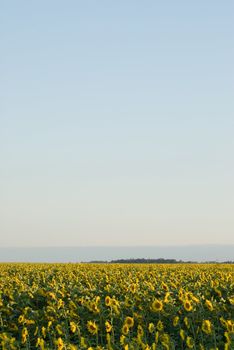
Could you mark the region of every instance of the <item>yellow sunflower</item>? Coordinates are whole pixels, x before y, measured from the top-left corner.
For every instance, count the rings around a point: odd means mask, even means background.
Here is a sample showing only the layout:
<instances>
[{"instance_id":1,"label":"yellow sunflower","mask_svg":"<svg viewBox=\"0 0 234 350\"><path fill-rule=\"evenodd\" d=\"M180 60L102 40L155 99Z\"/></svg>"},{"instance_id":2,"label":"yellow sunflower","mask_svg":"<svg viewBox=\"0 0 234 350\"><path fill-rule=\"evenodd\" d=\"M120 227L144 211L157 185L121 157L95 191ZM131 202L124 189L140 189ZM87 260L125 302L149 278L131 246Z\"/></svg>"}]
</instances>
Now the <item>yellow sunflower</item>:
<instances>
[{"instance_id":1,"label":"yellow sunflower","mask_svg":"<svg viewBox=\"0 0 234 350\"><path fill-rule=\"evenodd\" d=\"M98 333L98 327L95 322L91 321L88 321L87 324L87 328L90 333L93 334L93 335Z\"/></svg>"},{"instance_id":2,"label":"yellow sunflower","mask_svg":"<svg viewBox=\"0 0 234 350\"><path fill-rule=\"evenodd\" d=\"M212 332L212 325L210 321L208 320L203 320L202 325L202 331L207 334L211 334Z\"/></svg>"},{"instance_id":3,"label":"yellow sunflower","mask_svg":"<svg viewBox=\"0 0 234 350\"><path fill-rule=\"evenodd\" d=\"M152 309L154 312L158 312L162 311L163 307L163 302L157 299L155 299L152 304Z\"/></svg>"}]
</instances>

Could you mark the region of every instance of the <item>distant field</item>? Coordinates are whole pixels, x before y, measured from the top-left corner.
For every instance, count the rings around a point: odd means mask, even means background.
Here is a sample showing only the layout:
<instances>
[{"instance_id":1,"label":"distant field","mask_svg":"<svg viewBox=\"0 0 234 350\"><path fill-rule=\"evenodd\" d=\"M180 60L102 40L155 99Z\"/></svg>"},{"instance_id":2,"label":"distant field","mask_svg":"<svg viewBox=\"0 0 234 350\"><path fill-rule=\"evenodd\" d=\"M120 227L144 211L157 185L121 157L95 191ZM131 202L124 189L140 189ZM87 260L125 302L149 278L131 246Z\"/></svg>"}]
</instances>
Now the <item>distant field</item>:
<instances>
[{"instance_id":1,"label":"distant field","mask_svg":"<svg viewBox=\"0 0 234 350\"><path fill-rule=\"evenodd\" d=\"M73 350L77 349L100 350L148 350L152 349L181 350L193 349L200 350L234 349L234 265L130 265L61 264L27 264L1 263L0 268L0 342L2 350L9 349L61 349Z\"/></svg>"}]
</instances>

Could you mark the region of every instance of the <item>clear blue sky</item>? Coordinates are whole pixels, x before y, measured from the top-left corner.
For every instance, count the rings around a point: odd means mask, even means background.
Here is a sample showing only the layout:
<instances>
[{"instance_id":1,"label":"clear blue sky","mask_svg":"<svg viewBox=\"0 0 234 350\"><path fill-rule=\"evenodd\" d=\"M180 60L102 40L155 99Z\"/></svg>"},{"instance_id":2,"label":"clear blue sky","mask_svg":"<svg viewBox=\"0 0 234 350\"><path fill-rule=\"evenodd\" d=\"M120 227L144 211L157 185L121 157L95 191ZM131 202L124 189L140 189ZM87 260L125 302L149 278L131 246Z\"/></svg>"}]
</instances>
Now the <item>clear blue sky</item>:
<instances>
[{"instance_id":1,"label":"clear blue sky","mask_svg":"<svg viewBox=\"0 0 234 350\"><path fill-rule=\"evenodd\" d=\"M0 4L0 160L0 246L45 245L140 245L224 243L234 243L234 143L233 62L234 6L232 1L199 0L195 1L44 1L20 1L2 0Z\"/></svg>"}]
</instances>

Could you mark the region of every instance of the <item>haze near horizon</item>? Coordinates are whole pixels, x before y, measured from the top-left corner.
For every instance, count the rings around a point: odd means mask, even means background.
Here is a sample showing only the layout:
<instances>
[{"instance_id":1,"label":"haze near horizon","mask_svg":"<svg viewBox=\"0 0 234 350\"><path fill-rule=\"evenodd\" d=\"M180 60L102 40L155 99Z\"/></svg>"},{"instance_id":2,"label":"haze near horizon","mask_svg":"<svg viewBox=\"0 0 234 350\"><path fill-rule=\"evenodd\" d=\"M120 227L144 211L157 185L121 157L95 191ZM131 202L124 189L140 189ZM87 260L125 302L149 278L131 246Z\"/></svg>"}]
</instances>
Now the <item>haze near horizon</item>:
<instances>
[{"instance_id":1,"label":"haze near horizon","mask_svg":"<svg viewBox=\"0 0 234 350\"><path fill-rule=\"evenodd\" d=\"M35 2L23 1L1 1L0 8L1 53L0 65L0 94L1 98L0 113L0 178L1 184L0 207L0 247L61 246L143 246L213 244L234 244L234 183L234 165L233 42L234 26L232 1L161 2L121 1L117 2L45 1Z\"/></svg>"}]
</instances>

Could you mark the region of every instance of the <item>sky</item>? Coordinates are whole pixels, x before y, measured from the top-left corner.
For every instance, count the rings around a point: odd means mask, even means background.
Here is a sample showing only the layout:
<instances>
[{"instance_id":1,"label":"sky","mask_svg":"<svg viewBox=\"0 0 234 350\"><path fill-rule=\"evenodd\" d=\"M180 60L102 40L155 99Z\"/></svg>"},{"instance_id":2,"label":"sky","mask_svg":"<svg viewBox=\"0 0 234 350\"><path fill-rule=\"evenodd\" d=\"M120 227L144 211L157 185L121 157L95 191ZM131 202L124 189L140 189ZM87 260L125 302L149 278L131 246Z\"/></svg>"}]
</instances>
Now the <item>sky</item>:
<instances>
[{"instance_id":1,"label":"sky","mask_svg":"<svg viewBox=\"0 0 234 350\"><path fill-rule=\"evenodd\" d=\"M234 6L232 1L203 0L191 1L122 0L118 1L58 1L2 0L0 4L0 219L0 246L134 246L216 244L234 244L234 136L233 62Z\"/></svg>"}]
</instances>

